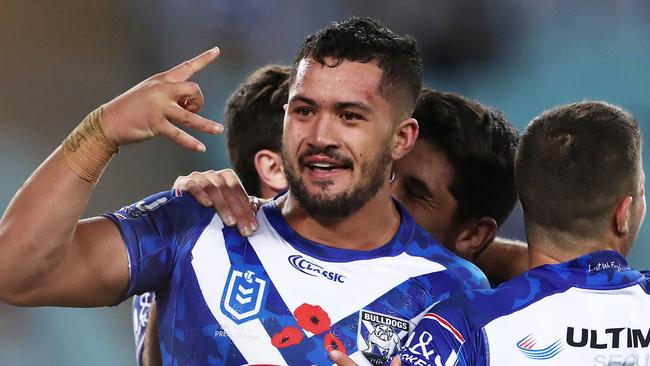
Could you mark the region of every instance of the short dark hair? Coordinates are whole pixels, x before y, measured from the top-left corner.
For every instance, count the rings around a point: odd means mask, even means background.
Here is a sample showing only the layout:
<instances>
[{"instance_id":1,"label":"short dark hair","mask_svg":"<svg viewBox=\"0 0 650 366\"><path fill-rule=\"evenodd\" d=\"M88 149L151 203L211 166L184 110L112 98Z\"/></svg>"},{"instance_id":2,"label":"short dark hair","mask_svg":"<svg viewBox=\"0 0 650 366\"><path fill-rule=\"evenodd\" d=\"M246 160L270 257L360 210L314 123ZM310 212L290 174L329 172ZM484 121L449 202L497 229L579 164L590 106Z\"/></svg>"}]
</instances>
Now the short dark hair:
<instances>
[{"instance_id":1,"label":"short dark hair","mask_svg":"<svg viewBox=\"0 0 650 366\"><path fill-rule=\"evenodd\" d=\"M279 153L281 149L284 112L283 106L288 102L288 82L290 71L289 66L269 65L256 70L229 98L226 105L225 114L227 146L228 154L234 170L241 179L244 186L248 193L255 196L261 196L260 182L258 174L254 164L254 157L257 152L264 149Z\"/></svg>"},{"instance_id":2,"label":"short dark hair","mask_svg":"<svg viewBox=\"0 0 650 366\"><path fill-rule=\"evenodd\" d=\"M529 223L586 236L598 234L602 224L618 200L624 196L636 194L636 185L640 172L641 136L638 122L629 112L608 103L593 101L585 101L555 108L543 113L532 121L523 134L516 160L516 176L517 188L527 226Z\"/></svg>"},{"instance_id":3,"label":"short dark hair","mask_svg":"<svg viewBox=\"0 0 650 366\"><path fill-rule=\"evenodd\" d=\"M302 59L309 58L329 67L335 67L345 60L364 63L375 61L383 72L383 76L379 92L398 96L404 101L402 107L407 117L411 114L422 86L421 63L420 53L415 40L409 36L399 36L374 19L354 17L339 23L335 22L306 38L293 63L291 74L291 83L295 79L298 66ZM327 62L326 58L332 58L334 62Z\"/></svg>"},{"instance_id":4,"label":"short dark hair","mask_svg":"<svg viewBox=\"0 0 650 366\"><path fill-rule=\"evenodd\" d=\"M419 124L419 141L425 141L442 150L454 170L453 180L448 188L459 205L455 214L456 222L487 216L494 218L500 226L512 210L516 201L516 193L514 179L514 159L518 141L518 132L505 118L501 112L456 94L439 92L425 87L422 91L413 115Z\"/></svg>"}]
</instances>

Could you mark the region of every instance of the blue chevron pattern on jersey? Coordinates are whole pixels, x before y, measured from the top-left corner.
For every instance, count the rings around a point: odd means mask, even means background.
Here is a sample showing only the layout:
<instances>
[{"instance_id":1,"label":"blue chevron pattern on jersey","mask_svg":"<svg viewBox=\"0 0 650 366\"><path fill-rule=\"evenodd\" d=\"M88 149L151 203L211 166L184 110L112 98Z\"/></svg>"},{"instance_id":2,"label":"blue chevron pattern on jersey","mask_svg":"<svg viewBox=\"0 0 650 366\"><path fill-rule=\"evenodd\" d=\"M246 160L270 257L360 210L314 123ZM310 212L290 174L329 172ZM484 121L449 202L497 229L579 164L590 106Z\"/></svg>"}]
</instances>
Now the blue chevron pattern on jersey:
<instances>
[{"instance_id":1,"label":"blue chevron pattern on jersey","mask_svg":"<svg viewBox=\"0 0 650 366\"><path fill-rule=\"evenodd\" d=\"M405 339L428 308L462 288L488 288L487 279L474 265L454 255L435 241L396 203L402 218L400 227L392 240L377 249L364 251L334 248L302 238L285 221L274 201L265 205L258 214L259 230L248 238L240 236L236 229L225 227L213 210L203 207L192 198L176 191L167 191L150 197L107 216L118 225L128 251L130 266L129 288L124 298L153 290L156 295L162 356L164 365L230 365L253 364L331 365L326 352L332 348L341 349L360 365L380 365L402 349Z\"/></svg>"},{"instance_id":2,"label":"blue chevron pattern on jersey","mask_svg":"<svg viewBox=\"0 0 650 366\"><path fill-rule=\"evenodd\" d=\"M451 298L434 306L418 325L400 356L404 365L503 365L507 364L528 365L551 364L555 365L576 364L584 365L641 364L650 358L650 319L646 316L650 300L647 275L629 267L621 254L611 251L597 251L563 263L537 267L492 290L462 290L454 293Z\"/></svg>"}]
</instances>

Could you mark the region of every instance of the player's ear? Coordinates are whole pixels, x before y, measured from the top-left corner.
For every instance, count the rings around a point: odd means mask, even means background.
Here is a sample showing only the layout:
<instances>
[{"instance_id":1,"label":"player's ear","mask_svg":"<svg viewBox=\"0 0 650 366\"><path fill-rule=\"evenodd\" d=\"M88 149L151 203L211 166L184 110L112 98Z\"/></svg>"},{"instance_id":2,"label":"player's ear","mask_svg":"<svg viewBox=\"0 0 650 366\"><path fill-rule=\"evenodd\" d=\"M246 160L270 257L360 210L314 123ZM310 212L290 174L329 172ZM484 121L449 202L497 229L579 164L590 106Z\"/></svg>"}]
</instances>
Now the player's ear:
<instances>
[{"instance_id":1,"label":"player's ear","mask_svg":"<svg viewBox=\"0 0 650 366\"><path fill-rule=\"evenodd\" d=\"M473 219L462 225L461 231L457 238L455 245L455 249L460 256L471 261L475 259L481 251L482 251L495 239L497 228L497 223L493 218L485 216L478 219Z\"/></svg>"},{"instance_id":2,"label":"player's ear","mask_svg":"<svg viewBox=\"0 0 650 366\"><path fill-rule=\"evenodd\" d=\"M408 153L413 147L416 141L419 131L418 122L413 118L407 118L398 124L395 130L395 135L394 133L391 153L393 160L398 160Z\"/></svg>"},{"instance_id":3,"label":"player's ear","mask_svg":"<svg viewBox=\"0 0 650 366\"><path fill-rule=\"evenodd\" d=\"M629 222L631 218L631 208L633 200L633 196L627 196L619 202L616 207L614 211L614 215L613 219L615 228L617 235L624 235L628 233L629 229Z\"/></svg>"},{"instance_id":4,"label":"player's ear","mask_svg":"<svg viewBox=\"0 0 650 366\"><path fill-rule=\"evenodd\" d=\"M255 154L254 161L255 167L259 176L261 185L266 186L276 193L285 189L287 185L283 169L282 159L280 154L266 149L262 149Z\"/></svg>"}]
</instances>

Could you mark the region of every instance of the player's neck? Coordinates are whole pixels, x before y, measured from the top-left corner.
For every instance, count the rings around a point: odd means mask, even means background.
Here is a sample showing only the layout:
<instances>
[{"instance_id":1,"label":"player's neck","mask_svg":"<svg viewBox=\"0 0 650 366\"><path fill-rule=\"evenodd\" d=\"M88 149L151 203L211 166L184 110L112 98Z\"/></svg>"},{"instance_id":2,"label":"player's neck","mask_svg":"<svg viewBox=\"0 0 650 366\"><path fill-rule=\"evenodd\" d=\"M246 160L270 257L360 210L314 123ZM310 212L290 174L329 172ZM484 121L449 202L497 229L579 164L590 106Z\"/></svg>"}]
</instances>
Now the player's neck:
<instances>
[{"instance_id":1,"label":"player's neck","mask_svg":"<svg viewBox=\"0 0 650 366\"><path fill-rule=\"evenodd\" d=\"M377 248L389 242L397 232L401 219L396 207L391 198L388 186L381 188L375 196L356 212L343 219L324 219L311 216L299 206L294 196L289 192L278 200L278 204L285 219L292 229L305 238L328 246L340 248L360 250L369 250Z\"/></svg>"},{"instance_id":2,"label":"player's neck","mask_svg":"<svg viewBox=\"0 0 650 366\"><path fill-rule=\"evenodd\" d=\"M529 267L532 268L546 264L555 264L568 261L587 254L603 250L611 250L621 253L621 249L617 243L606 236L598 238L591 238L572 236L566 233L546 232L545 235L528 235L529 255Z\"/></svg>"}]
</instances>

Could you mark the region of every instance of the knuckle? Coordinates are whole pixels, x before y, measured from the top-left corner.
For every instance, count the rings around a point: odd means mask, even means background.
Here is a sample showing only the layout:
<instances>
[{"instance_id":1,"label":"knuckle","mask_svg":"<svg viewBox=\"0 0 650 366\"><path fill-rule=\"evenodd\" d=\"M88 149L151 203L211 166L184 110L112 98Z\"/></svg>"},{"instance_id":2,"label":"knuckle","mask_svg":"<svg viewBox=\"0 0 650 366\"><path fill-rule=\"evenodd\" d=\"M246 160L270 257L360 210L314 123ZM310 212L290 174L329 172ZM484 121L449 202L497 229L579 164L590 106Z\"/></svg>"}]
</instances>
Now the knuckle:
<instances>
[{"instance_id":1,"label":"knuckle","mask_svg":"<svg viewBox=\"0 0 650 366\"><path fill-rule=\"evenodd\" d=\"M190 124L192 116L191 112L187 111L186 110L183 114L182 119L183 124L186 125Z\"/></svg>"},{"instance_id":2,"label":"knuckle","mask_svg":"<svg viewBox=\"0 0 650 366\"><path fill-rule=\"evenodd\" d=\"M225 179L220 175L216 175L213 180L213 182L215 185L216 186L221 187L225 186Z\"/></svg>"},{"instance_id":3,"label":"knuckle","mask_svg":"<svg viewBox=\"0 0 650 366\"><path fill-rule=\"evenodd\" d=\"M199 96L202 94L199 84L195 82L190 82L190 85L192 89L192 93Z\"/></svg>"}]
</instances>

